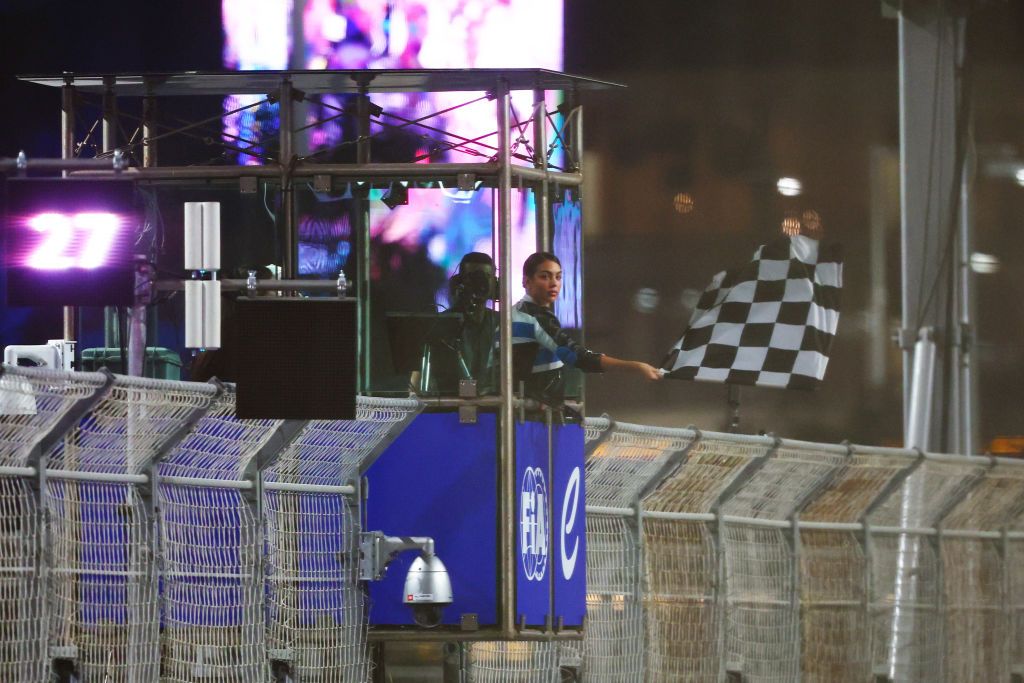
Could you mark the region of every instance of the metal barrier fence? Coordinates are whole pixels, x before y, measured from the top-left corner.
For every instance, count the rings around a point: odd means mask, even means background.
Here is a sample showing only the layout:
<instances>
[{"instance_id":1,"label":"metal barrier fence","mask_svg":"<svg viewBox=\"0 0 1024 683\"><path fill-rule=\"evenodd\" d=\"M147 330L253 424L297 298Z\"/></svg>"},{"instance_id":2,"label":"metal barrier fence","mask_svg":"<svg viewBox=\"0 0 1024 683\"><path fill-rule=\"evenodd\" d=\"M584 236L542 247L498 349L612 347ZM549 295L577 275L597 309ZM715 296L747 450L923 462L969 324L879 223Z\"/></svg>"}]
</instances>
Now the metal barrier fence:
<instances>
[{"instance_id":1,"label":"metal barrier fence","mask_svg":"<svg viewBox=\"0 0 1024 683\"><path fill-rule=\"evenodd\" d=\"M990 457L961 457L892 449L812 443L615 423L605 418L587 420L588 606L582 675L584 681L914 681L1010 681L1024 673L1024 564L1024 462Z\"/></svg>"},{"instance_id":2,"label":"metal barrier fence","mask_svg":"<svg viewBox=\"0 0 1024 683\"><path fill-rule=\"evenodd\" d=\"M235 419L233 389L219 385L149 380L95 373L72 373L4 366L0 379L0 653L0 679L24 681L50 681L52 670L74 671L81 682L215 681L271 681L273 665L302 681L359 681L369 677L365 607L354 560L359 532L354 483L362 466L372 461L423 407L414 400L359 399L356 421L307 422Z\"/></svg>"},{"instance_id":3,"label":"metal barrier fence","mask_svg":"<svg viewBox=\"0 0 1024 683\"><path fill-rule=\"evenodd\" d=\"M601 418L587 420L588 610L582 647L562 642L477 643L465 649L467 681L561 681L573 669L586 681L1010 681L1024 673L1024 462L988 457L964 457L622 424ZM298 681L359 681L368 679L366 605L355 574L359 515L354 494L359 471L379 454L423 407L414 400L359 399L356 421L237 420L231 387L6 367L0 375L0 679L45 682L54 668L76 669L80 681L256 681L273 679L273 669L289 670Z\"/></svg>"}]
</instances>

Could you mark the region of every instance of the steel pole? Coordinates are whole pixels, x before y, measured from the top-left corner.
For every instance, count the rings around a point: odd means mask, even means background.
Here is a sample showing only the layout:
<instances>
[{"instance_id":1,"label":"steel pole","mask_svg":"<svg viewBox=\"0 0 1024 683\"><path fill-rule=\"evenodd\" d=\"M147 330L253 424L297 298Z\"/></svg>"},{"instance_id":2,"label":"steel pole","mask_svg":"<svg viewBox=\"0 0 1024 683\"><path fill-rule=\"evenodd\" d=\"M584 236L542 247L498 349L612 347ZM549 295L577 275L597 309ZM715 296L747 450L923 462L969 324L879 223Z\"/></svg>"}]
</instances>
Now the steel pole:
<instances>
[{"instance_id":1,"label":"steel pole","mask_svg":"<svg viewBox=\"0 0 1024 683\"><path fill-rule=\"evenodd\" d=\"M911 666L910 653L916 627L914 610L906 606L916 604L918 593L918 569L920 562L921 536L904 533L899 538L894 590L894 607L891 631L888 669L891 681L901 680ZM927 451L931 442L931 424L936 357L936 346L931 328L922 328L913 353L912 379L909 399L906 447ZM903 485L899 524L905 529L921 527L925 502L922 477L909 477Z\"/></svg>"},{"instance_id":2,"label":"steel pole","mask_svg":"<svg viewBox=\"0 0 1024 683\"><path fill-rule=\"evenodd\" d=\"M571 134L571 141L575 163L574 169L581 179L577 196L582 210L583 196L582 180L584 171L583 158L583 111L577 91L574 87L567 96L570 107L568 117L575 117L575 127ZM581 222L579 236L579 250L577 262L577 266L579 273L579 287L577 292L580 324L578 334L582 345L586 346L586 337L584 320L585 316L585 289L583 284L586 280L586 268L584 254L586 242L586 233L583 226L584 217L581 212ZM586 377L580 376L580 399L585 405L586 387Z\"/></svg>"},{"instance_id":3,"label":"steel pole","mask_svg":"<svg viewBox=\"0 0 1024 683\"><path fill-rule=\"evenodd\" d=\"M143 101L143 117L142 124L143 146L143 167L150 168L157 166L158 162L158 156L157 143L149 141L157 135L156 125L157 107L157 101L155 96L150 93L146 95Z\"/></svg>"},{"instance_id":4,"label":"steel pole","mask_svg":"<svg viewBox=\"0 0 1024 683\"><path fill-rule=\"evenodd\" d=\"M293 133L293 91L290 79L284 78L279 87L279 160L281 167L280 181L281 185L281 225L284 249L282 274L285 279L295 278L296 274L295 262L296 252L294 229L294 213L292 181Z\"/></svg>"},{"instance_id":5,"label":"steel pole","mask_svg":"<svg viewBox=\"0 0 1024 683\"><path fill-rule=\"evenodd\" d=\"M958 447L949 438L948 417L960 415L956 340L959 334L959 322L953 314L950 297L955 295L958 277L954 261L943 258L956 236L954 208L962 190L958 182L962 131L960 77L964 45L965 9L946 3L906 0L901 3L898 17L899 65L902 310L901 340L904 356L904 434L907 446L945 451ZM910 667L916 627L913 610L905 608L917 603L920 537L904 533L900 538L894 594L895 602L887 665L891 680L901 680ZM924 502L920 476L905 481L900 522L906 528L921 519ZM911 350L911 335L920 334L919 340Z\"/></svg>"},{"instance_id":6,"label":"steel pole","mask_svg":"<svg viewBox=\"0 0 1024 683\"><path fill-rule=\"evenodd\" d=\"M293 70L307 70L304 18L308 0L292 0L291 7L291 46L288 58L288 69ZM299 102L293 115L293 119L297 117L300 129L293 134L293 149L300 157L306 155L309 150L309 129L305 127L309 112L309 102L304 98Z\"/></svg>"},{"instance_id":7,"label":"steel pole","mask_svg":"<svg viewBox=\"0 0 1024 683\"><path fill-rule=\"evenodd\" d=\"M974 274L970 266L971 254L974 248L973 237L973 205L972 201L973 171L976 157L973 149L968 149L965 154L960 191L959 257L959 280L958 297L960 354L958 359L959 391L959 425L960 439L958 452L967 455L976 452L978 442L976 424L978 397L977 379L974 370L976 364Z\"/></svg>"},{"instance_id":8,"label":"steel pole","mask_svg":"<svg viewBox=\"0 0 1024 683\"><path fill-rule=\"evenodd\" d=\"M501 593L501 632L506 639L515 636L515 521L516 517L514 481L515 477L512 345L512 293L513 271L511 251L511 192L512 188L509 115L511 100L508 82L500 78L495 91L497 110L498 136L498 159L500 170L498 181L498 209L497 214L500 273L500 380L502 403L500 410L499 461L499 501L501 569L500 589Z\"/></svg>"},{"instance_id":9,"label":"steel pole","mask_svg":"<svg viewBox=\"0 0 1024 683\"><path fill-rule=\"evenodd\" d=\"M935 377L936 355L936 347L933 328L922 328L914 348L909 396L909 417L905 447L927 451L932 444L931 435L931 423Z\"/></svg>"},{"instance_id":10,"label":"steel pole","mask_svg":"<svg viewBox=\"0 0 1024 683\"><path fill-rule=\"evenodd\" d=\"M117 144L117 103L113 88L116 79L112 76L103 76L104 90L102 105L102 126L101 151L105 153L113 152ZM121 347L120 326L115 307L108 306L104 308L104 348ZM121 358L122 366L120 371L125 372L128 358Z\"/></svg>"},{"instance_id":11,"label":"steel pole","mask_svg":"<svg viewBox=\"0 0 1024 683\"><path fill-rule=\"evenodd\" d=\"M133 304L130 313L130 326L128 344L127 374L133 376L143 376L144 372L148 329L147 321L149 296L148 290L151 286L151 275L145 263L145 255L136 255ZM157 159L156 143L150 143L150 139L155 133L156 100L150 92L143 100L143 118L142 125L143 147L143 166L148 168L156 165Z\"/></svg>"},{"instance_id":12,"label":"steel pole","mask_svg":"<svg viewBox=\"0 0 1024 683\"><path fill-rule=\"evenodd\" d=\"M534 166L545 172L545 178L539 182L539 186L535 192L536 246L539 251L551 251L552 239L552 229L550 213L550 184L546 176L548 168L547 149L546 90L540 89L535 89L534 96L533 134L534 142Z\"/></svg>"},{"instance_id":13,"label":"steel pole","mask_svg":"<svg viewBox=\"0 0 1024 683\"><path fill-rule=\"evenodd\" d=\"M66 75L65 84L61 90L62 109L61 114L61 159L70 159L74 157L75 129L74 107L75 103L75 91L71 77ZM63 309L63 340L68 341L75 341L77 336L76 331L76 307L66 305ZM61 176L68 177L68 172L64 171Z\"/></svg>"},{"instance_id":14,"label":"steel pole","mask_svg":"<svg viewBox=\"0 0 1024 683\"><path fill-rule=\"evenodd\" d=\"M353 193L352 207L352 221L357 261L356 289L358 300L358 326L360 383L361 391L368 394L371 387L371 339L370 272L371 242L368 195L364 196L360 193ZM367 83L360 83L360 92L356 100L357 122L356 160L359 165L370 163L372 156L370 133L370 102ZM368 183L365 192L370 192Z\"/></svg>"}]
</instances>

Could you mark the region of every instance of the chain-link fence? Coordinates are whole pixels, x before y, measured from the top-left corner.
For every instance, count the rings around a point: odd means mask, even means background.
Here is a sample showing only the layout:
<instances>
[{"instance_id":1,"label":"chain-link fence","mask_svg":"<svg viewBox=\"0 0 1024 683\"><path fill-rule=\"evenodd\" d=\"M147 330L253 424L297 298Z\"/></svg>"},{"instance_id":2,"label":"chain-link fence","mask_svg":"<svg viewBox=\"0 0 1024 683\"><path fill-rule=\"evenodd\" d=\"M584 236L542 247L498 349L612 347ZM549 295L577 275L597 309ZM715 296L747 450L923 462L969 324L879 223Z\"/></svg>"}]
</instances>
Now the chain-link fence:
<instances>
[{"instance_id":1,"label":"chain-link fence","mask_svg":"<svg viewBox=\"0 0 1024 683\"><path fill-rule=\"evenodd\" d=\"M0 634L0 679L45 682L55 674L82 682L219 681L267 681L280 674L302 681L357 681L369 677L364 597L356 575L358 526L353 480L422 408L411 400L359 399L357 420L324 422L236 419L232 386L128 378L101 373L69 373L4 366L0 379Z\"/></svg>"},{"instance_id":2,"label":"chain-link fence","mask_svg":"<svg viewBox=\"0 0 1024 683\"><path fill-rule=\"evenodd\" d=\"M627 424L601 418L586 420L587 610L582 644L553 640L474 644L463 649L464 681L561 681L573 675L586 681L1009 681L1024 671L1024 461L803 442ZM73 672L79 681L263 681L286 675L297 681L361 681L370 677L366 603L357 577L358 477L423 407L414 400L359 399L356 421L237 420L232 387L5 367L0 381L0 678L44 682L56 671Z\"/></svg>"},{"instance_id":3,"label":"chain-link fence","mask_svg":"<svg viewBox=\"0 0 1024 683\"><path fill-rule=\"evenodd\" d=\"M607 528L628 530L615 535L622 547L592 558L584 643L597 642L596 633L642 632L643 654L627 673L623 657L603 656L607 646L584 649L584 681L1004 681L1022 673L1024 557L1024 461L926 454L905 450L821 444L681 430L678 443L645 451L636 447L639 433L658 431L601 418L587 421L588 541L608 547ZM623 577L621 591L640 590L639 612L609 611L594 586L607 584L606 576ZM631 583L636 564L642 577L639 585ZM609 487L609 472L614 473L616 486Z\"/></svg>"}]
</instances>

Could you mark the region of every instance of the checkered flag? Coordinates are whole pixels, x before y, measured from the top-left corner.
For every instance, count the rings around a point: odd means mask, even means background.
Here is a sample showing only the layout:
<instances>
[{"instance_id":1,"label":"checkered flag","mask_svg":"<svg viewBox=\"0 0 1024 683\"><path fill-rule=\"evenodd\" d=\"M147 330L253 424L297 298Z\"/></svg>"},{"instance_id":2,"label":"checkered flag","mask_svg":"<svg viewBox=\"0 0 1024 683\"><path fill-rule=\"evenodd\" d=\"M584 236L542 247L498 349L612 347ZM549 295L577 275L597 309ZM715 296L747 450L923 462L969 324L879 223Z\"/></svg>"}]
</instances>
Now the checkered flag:
<instances>
[{"instance_id":1,"label":"checkered flag","mask_svg":"<svg viewBox=\"0 0 1024 683\"><path fill-rule=\"evenodd\" d=\"M718 273L701 297L683 336L669 353L663 365L668 378L787 388L814 389L823 378L839 318L839 294L842 283L842 261L837 246L819 250L819 241L803 235L794 235L781 238L760 247L750 262L743 267Z\"/></svg>"}]
</instances>

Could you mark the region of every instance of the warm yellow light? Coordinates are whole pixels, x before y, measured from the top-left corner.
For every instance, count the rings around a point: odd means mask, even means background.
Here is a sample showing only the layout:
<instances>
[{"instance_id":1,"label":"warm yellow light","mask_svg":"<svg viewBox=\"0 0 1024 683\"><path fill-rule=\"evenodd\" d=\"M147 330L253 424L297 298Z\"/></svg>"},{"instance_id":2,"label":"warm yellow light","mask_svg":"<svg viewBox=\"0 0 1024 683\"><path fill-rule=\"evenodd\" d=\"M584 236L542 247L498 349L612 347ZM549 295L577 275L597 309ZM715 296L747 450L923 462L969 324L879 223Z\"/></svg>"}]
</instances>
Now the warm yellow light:
<instances>
[{"instance_id":1,"label":"warm yellow light","mask_svg":"<svg viewBox=\"0 0 1024 683\"><path fill-rule=\"evenodd\" d=\"M821 218L818 212L812 209L807 209L802 213L801 220L801 224L804 234L814 238L819 238L823 230Z\"/></svg>"},{"instance_id":2,"label":"warm yellow light","mask_svg":"<svg viewBox=\"0 0 1024 683\"><path fill-rule=\"evenodd\" d=\"M681 192L676 194L673 201L676 212L683 214L690 213L694 208L694 199L689 193Z\"/></svg>"},{"instance_id":3,"label":"warm yellow light","mask_svg":"<svg viewBox=\"0 0 1024 683\"><path fill-rule=\"evenodd\" d=\"M997 436L990 443L989 450L990 454L1007 457L1017 457L1024 456L1024 436Z\"/></svg>"}]
</instances>

